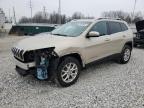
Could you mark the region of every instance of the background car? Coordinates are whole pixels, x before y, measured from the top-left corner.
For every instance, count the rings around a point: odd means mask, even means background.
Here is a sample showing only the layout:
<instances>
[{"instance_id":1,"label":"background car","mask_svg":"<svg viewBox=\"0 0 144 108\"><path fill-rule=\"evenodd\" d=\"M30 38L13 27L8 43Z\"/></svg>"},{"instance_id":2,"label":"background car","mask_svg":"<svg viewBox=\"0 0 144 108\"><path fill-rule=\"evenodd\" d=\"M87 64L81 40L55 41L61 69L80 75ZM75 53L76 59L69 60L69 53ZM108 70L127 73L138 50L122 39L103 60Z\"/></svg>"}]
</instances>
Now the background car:
<instances>
[{"instance_id":1,"label":"background car","mask_svg":"<svg viewBox=\"0 0 144 108\"><path fill-rule=\"evenodd\" d=\"M136 47L138 45L144 45L144 20L140 21L136 23L137 34L136 32L136 37L134 37L134 46Z\"/></svg>"}]
</instances>

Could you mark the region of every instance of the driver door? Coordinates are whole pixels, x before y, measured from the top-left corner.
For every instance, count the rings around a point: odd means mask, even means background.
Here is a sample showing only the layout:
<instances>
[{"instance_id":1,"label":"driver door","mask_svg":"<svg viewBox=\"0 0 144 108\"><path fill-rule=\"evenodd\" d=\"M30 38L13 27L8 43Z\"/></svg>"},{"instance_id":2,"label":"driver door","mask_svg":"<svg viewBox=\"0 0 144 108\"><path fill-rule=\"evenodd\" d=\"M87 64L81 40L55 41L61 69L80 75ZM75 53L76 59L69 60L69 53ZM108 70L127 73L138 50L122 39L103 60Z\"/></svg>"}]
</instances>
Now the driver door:
<instances>
[{"instance_id":1,"label":"driver door","mask_svg":"<svg viewBox=\"0 0 144 108\"><path fill-rule=\"evenodd\" d=\"M84 53L85 51L86 62L89 63L99 59L107 56L111 54L110 51L111 51L110 48L111 42L110 38L108 34L107 21L101 21L97 23L91 28L90 32L93 31L99 32L100 36L98 37L94 37L86 38L85 44L85 48Z\"/></svg>"}]
</instances>

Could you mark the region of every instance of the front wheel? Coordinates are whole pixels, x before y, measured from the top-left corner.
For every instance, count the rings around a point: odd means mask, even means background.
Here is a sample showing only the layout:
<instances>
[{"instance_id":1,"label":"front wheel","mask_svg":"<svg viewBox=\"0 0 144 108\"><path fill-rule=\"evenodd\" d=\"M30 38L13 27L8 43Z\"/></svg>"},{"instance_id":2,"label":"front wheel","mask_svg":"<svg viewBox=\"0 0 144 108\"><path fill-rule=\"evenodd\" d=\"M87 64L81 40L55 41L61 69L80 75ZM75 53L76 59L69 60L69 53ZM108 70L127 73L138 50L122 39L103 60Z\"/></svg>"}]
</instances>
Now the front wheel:
<instances>
[{"instance_id":1,"label":"front wheel","mask_svg":"<svg viewBox=\"0 0 144 108\"><path fill-rule=\"evenodd\" d=\"M72 57L67 57L59 64L56 77L56 83L58 83L58 85L65 87L67 87L75 83L77 80L79 76L81 68L81 66L79 62L76 58Z\"/></svg>"},{"instance_id":2,"label":"front wheel","mask_svg":"<svg viewBox=\"0 0 144 108\"><path fill-rule=\"evenodd\" d=\"M121 53L119 59L118 57L118 62L122 64L124 64L128 63L131 57L131 53L132 49L130 46L126 45L125 45Z\"/></svg>"}]
</instances>

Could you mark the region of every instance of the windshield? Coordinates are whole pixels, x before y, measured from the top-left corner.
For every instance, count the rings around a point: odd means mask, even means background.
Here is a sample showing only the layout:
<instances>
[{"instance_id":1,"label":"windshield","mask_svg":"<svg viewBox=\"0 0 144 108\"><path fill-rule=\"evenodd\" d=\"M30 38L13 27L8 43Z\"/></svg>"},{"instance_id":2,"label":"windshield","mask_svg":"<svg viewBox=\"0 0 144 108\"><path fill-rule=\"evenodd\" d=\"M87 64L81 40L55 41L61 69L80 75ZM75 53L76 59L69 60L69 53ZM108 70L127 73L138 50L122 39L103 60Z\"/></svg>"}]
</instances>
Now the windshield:
<instances>
[{"instance_id":1,"label":"windshield","mask_svg":"<svg viewBox=\"0 0 144 108\"><path fill-rule=\"evenodd\" d=\"M86 29L90 24L90 22L88 22L84 21L86 22L82 21L84 22L80 21L78 22L70 22L61 26L62 27L59 27L53 31L52 30L52 35L65 36L74 37L78 36L86 30Z\"/></svg>"}]
</instances>

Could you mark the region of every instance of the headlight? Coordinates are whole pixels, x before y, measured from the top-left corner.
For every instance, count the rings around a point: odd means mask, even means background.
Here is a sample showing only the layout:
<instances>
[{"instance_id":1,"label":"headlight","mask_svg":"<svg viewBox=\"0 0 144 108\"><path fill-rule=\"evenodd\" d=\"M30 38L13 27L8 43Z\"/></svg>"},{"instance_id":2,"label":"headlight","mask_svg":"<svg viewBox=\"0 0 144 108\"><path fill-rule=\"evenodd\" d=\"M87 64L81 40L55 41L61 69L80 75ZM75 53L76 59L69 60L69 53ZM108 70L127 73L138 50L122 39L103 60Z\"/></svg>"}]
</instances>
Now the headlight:
<instances>
[{"instance_id":1,"label":"headlight","mask_svg":"<svg viewBox=\"0 0 144 108\"><path fill-rule=\"evenodd\" d=\"M24 56L24 62L33 62L35 58L35 56L34 51L29 51L25 53Z\"/></svg>"}]
</instances>

